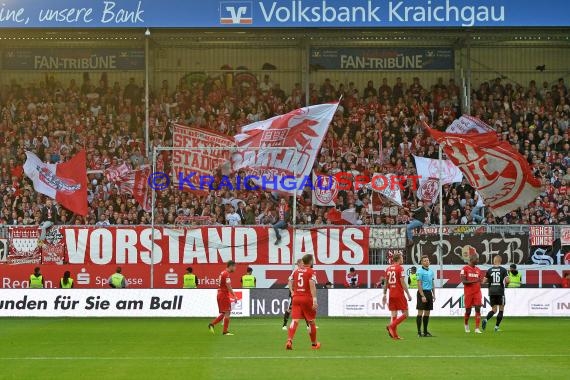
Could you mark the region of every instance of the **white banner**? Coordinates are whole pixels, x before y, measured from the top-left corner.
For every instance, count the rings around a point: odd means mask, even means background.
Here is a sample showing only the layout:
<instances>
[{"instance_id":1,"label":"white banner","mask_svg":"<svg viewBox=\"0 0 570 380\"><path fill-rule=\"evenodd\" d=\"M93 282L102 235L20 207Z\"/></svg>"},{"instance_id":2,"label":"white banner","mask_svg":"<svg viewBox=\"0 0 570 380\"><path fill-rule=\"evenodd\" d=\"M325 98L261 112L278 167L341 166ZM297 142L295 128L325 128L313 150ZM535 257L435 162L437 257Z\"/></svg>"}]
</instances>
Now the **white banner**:
<instances>
[{"instance_id":1,"label":"white banner","mask_svg":"<svg viewBox=\"0 0 570 380\"><path fill-rule=\"evenodd\" d=\"M506 289L506 297L505 316L561 316L570 317L570 292L566 289L526 289ZM330 289L329 294L329 316L334 317L389 317L390 313L387 306L382 305L382 289L364 289L360 290L346 289ZM455 316L460 316L464 315L463 302L463 288L455 289L436 289L436 300L431 315L444 317ZM490 309L488 289L483 289L484 303L482 310L484 316ZM411 315L415 315L416 303L416 290L411 290L412 300L408 304Z\"/></svg>"},{"instance_id":2,"label":"white banner","mask_svg":"<svg viewBox=\"0 0 570 380\"><path fill-rule=\"evenodd\" d=\"M0 317L213 317L218 315L217 298L217 289L189 289L167 290L131 289L88 290L72 289L24 289L3 291L0 296ZM249 290L235 290L238 301L232 304L232 316L245 317L250 316Z\"/></svg>"},{"instance_id":3,"label":"white banner","mask_svg":"<svg viewBox=\"0 0 570 380\"><path fill-rule=\"evenodd\" d=\"M570 227L561 227L560 234L561 244L562 246L569 245L570 245Z\"/></svg>"}]
</instances>

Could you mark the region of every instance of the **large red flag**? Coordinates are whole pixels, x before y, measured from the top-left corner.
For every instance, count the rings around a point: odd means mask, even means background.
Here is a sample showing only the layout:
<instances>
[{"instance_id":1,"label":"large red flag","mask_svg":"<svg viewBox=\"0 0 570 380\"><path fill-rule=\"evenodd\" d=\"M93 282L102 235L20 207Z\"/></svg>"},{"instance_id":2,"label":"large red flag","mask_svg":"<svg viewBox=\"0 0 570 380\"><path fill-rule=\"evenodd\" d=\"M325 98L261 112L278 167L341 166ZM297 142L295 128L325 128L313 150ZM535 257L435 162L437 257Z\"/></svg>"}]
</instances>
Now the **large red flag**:
<instances>
[{"instance_id":1,"label":"large red flag","mask_svg":"<svg viewBox=\"0 0 570 380\"><path fill-rule=\"evenodd\" d=\"M526 206L535 199L541 190L541 181L533 176L530 166L523 156L506 141L500 141L495 133L482 133L454 134L442 132L426 127L427 131L439 144L444 144L443 149L449 158L464 174L472 186L479 192L494 215L500 217L515 209Z\"/></svg>"},{"instance_id":2,"label":"large red flag","mask_svg":"<svg viewBox=\"0 0 570 380\"><path fill-rule=\"evenodd\" d=\"M76 155L66 162L55 164L47 164L43 162L32 152L26 152L27 159L24 165L24 171L26 176L30 178L36 191L56 200L60 205L73 212L83 216L88 214L87 189L87 180L86 157L85 151L81 150Z\"/></svg>"}]
</instances>

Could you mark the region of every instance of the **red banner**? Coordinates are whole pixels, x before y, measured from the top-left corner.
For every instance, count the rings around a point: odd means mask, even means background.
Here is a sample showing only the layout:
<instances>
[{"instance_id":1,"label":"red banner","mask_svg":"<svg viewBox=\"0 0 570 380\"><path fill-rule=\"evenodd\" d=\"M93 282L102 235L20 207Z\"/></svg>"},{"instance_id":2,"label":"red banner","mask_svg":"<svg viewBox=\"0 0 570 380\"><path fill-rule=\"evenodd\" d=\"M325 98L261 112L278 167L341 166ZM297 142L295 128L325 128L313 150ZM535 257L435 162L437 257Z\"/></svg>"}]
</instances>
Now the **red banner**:
<instances>
[{"instance_id":1,"label":"red banner","mask_svg":"<svg viewBox=\"0 0 570 380\"><path fill-rule=\"evenodd\" d=\"M203 191L208 189L211 182L207 181L205 176L211 176L226 163L228 170L232 168L229 162L230 154L230 150L218 150L215 148L226 148L236 145L232 138L209 130L175 124L173 130L173 146L176 148L190 148L186 150L174 150L172 156L172 171L173 181L184 187L185 190L194 190ZM192 151L191 147L210 147L214 149L209 150L201 149ZM179 174L187 176L187 181L180 181Z\"/></svg>"},{"instance_id":2,"label":"red banner","mask_svg":"<svg viewBox=\"0 0 570 380\"><path fill-rule=\"evenodd\" d=\"M331 265L340 278L346 270L346 266L368 265L369 227L327 227L296 231L294 257L292 230L281 230L282 241L278 246L274 244L275 238L273 228L264 226L244 227L155 228L155 264L152 271L154 275L154 288L179 288L182 284L182 275L187 267L192 266L200 287L214 288L219 274L225 267L225 262L231 259L237 262L238 268L233 277L234 286L239 287L239 280L248 266L252 266L258 279L258 287L284 286L296 258L308 253L315 255L315 265ZM62 235L63 239L56 243L56 238L49 245L54 247L66 247L65 266L42 266L42 272L46 280L47 287L56 287L64 271L70 270L77 287L90 288L108 287L107 280L117 266L121 266L131 288L149 288L151 284L151 241L152 229L147 226L121 227L91 227L59 226L55 229ZM33 265L1 266L2 288L27 287L27 281L35 265L39 264L39 260ZM29 227L17 227L13 230L29 230Z\"/></svg>"},{"instance_id":3,"label":"red banner","mask_svg":"<svg viewBox=\"0 0 570 380\"><path fill-rule=\"evenodd\" d=\"M274 245L275 237L273 228L264 226L253 226L249 227L223 227L175 228L155 227L154 264L218 264L233 260L239 263L274 264L291 264L293 243L291 230L281 232L282 239L279 245ZM67 261L71 264L126 264L151 263L151 226L117 227L80 227L70 226L63 228L67 250ZM297 229L295 243L295 259L307 253L315 255L316 264L337 264L356 265L368 263L369 227L324 227L304 230Z\"/></svg>"},{"instance_id":4,"label":"red banner","mask_svg":"<svg viewBox=\"0 0 570 380\"><path fill-rule=\"evenodd\" d=\"M54 226L47 230L46 234L45 243L41 248L42 264L56 264L60 265L64 264L65 256L65 242L64 237L62 232L63 226Z\"/></svg>"}]
</instances>

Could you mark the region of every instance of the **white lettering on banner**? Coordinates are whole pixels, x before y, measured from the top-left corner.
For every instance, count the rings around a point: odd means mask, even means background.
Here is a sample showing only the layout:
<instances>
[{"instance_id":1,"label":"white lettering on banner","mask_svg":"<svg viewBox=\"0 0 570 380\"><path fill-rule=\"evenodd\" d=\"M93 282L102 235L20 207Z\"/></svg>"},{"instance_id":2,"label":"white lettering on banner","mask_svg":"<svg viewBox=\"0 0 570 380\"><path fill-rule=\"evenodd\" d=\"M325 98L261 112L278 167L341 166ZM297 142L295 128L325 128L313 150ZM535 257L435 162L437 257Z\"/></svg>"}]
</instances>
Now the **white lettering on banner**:
<instances>
[{"instance_id":1,"label":"white lettering on banner","mask_svg":"<svg viewBox=\"0 0 570 380\"><path fill-rule=\"evenodd\" d=\"M420 70L423 69L423 55L415 55L407 56L402 54L395 57L376 58L348 55L340 55L341 69L351 69L355 70L360 69L396 69L403 70L416 69Z\"/></svg>"},{"instance_id":2,"label":"white lettering on banner","mask_svg":"<svg viewBox=\"0 0 570 380\"><path fill-rule=\"evenodd\" d=\"M91 16L93 9L91 8L66 8L62 9L40 9L38 19L41 22L47 22L52 21L70 23L89 23L93 20Z\"/></svg>"},{"instance_id":3,"label":"white lettering on banner","mask_svg":"<svg viewBox=\"0 0 570 380\"><path fill-rule=\"evenodd\" d=\"M88 58L69 58L53 56L34 56L34 69L41 70L108 70L117 69L117 57L113 55L105 56L99 56L93 55Z\"/></svg>"},{"instance_id":4,"label":"white lettering on banner","mask_svg":"<svg viewBox=\"0 0 570 380\"><path fill-rule=\"evenodd\" d=\"M511 316L559 316L570 317L570 293L564 289L530 289L505 289L505 295L507 302L505 308L505 314ZM390 313L387 307L381 304L382 290L378 289L359 290L345 289L332 289L328 291L329 309L329 317L345 316L366 317L376 316L381 317L388 317ZM437 296L431 316L447 317L452 316L462 316L464 311L463 296L463 289L445 289L437 289ZM485 314L490 308L487 290L483 289L484 302L482 313ZM412 292L412 300L408 304L413 306L416 302L416 294Z\"/></svg>"},{"instance_id":5,"label":"white lettering on banner","mask_svg":"<svg viewBox=\"0 0 570 380\"><path fill-rule=\"evenodd\" d=\"M232 260L242 263L292 264L291 254L292 238L288 230L281 231L282 239L279 245L270 244L275 238L273 229L265 227L211 227L179 229L155 227L154 263L182 264L211 264L222 263ZM65 237L68 260L69 264L85 264L92 263L97 265L151 263L152 229L147 227L117 228L92 228L68 227L62 229ZM296 250L294 260L306 254L314 254L317 263L358 265L367 263L368 239L367 228L357 227L338 228L329 227L307 230L296 230L295 239Z\"/></svg>"},{"instance_id":6,"label":"white lettering on banner","mask_svg":"<svg viewBox=\"0 0 570 380\"><path fill-rule=\"evenodd\" d=\"M121 23L130 23L135 24L144 22L143 16L144 10L141 9L142 1L138 1L137 8L133 10L121 9L115 9L116 5L115 1L104 1L104 7L103 12L101 18L101 23L105 24L110 23L120 24Z\"/></svg>"},{"instance_id":7,"label":"white lettering on banner","mask_svg":"<svg viewBox=\"0 0 570 380\"><path fill-rule=\"evenodd\" d=\"M392 1L388 2L388 22L408 22L423 23L432 22L459 23L464 27L473 27L476 23L505 22L505 7L503 6L454 6L450 0L446 0L443 5L435 5L443 2L427 0L427 6L404 6L405 1Z\"/></svg>"},{"instance_id":8,"label":"white lettering on banner","mask_svg":"<svg viewBox=\"0 0 570 380\"><path fill-rule=\"evenodd\" d=\"M368 22L368 23L381 21L377 14L380 10L380 7L374 7L371 0L367 1L367 7L360 6L346 7L347 6L337 7L329 6L325 0L322 1L322 6L304 6L301 0L290 2L290 7L284 6L278 6L278 2L274 1L268 9L261 0L258 3L265 21L269 23L275 21L282 23L307 23L316 22L331 23L335 22L348 23Z\"/></svg>"},{"instance_id":9,"label":"white lettering on banner","mask_svg":"<svg viewBox=\"0 0 570 380\"><path fill-rule=\"evenodd\" d=\"M73 289L69 290L49 289L42 290L16 290L4 291L0 297L0 317L171 317L209 317L217 314L216 289L198 289L189 291L171 290L100 290L94 295L92 290L83 290ZM237 290L238 301L232 305L232 316L250 316L250 295L249 290Z\"/></svg>"},{"instance_id":10,"label":"white lettering on banner","mask_svg":"<svg viewBox=\"0 0 570 380\"><path fill-rule=\"evenodd\" d=\"M28 24L29 18L24 16L25 8L19 8L11 9L6 6L3 2L0 6L0 22L12 22Z\"/></svg>"}]
</instances>

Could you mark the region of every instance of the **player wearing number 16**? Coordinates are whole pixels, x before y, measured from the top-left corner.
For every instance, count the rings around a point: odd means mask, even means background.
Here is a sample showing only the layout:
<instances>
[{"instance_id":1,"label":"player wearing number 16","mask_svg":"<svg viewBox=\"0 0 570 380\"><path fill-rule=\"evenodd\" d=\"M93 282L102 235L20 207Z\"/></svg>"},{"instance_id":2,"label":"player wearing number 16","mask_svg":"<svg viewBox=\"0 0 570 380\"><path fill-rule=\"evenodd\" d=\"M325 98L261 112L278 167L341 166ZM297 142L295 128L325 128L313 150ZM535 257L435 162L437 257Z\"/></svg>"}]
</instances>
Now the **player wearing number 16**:
<instances>
[{"instance_id":1,"label":"player wearing number 16","mask_svg":"<svg viewBox=\"0 0 570 380\"><path fill-rule=\"evenodd\" d=\"M286 345L286 350L292 350L292 344L298 325L300 319L305 319L309 325L309 330L312 347L315 350L320 348L320 344L317 340L317 332L315 322L318 304L317 305L316 276L312 268L313 260L313 255L307 254L302 257L303 266L295 270L289 279L289 287L292 291L292 312L291 310L292 321L288 333L288 339Z\"/></svg>"},{"instance_id":2,"label":"player wearing number 16","mask_svg":"<svg viewBox=\"0 0 570 380\"><path fill-rule=\"evenodd\" d=\"M386 271L386 280L384 287L383 304L386 305L386 296L389 289L388 307L391 313L392 319L390 324L386 326L389 334L393 339L402 339L397 332L397 328L408 316L408 306L407 301L412 301L405 279L405 275L403 267L401 266L402 260L402 254L396 253L393 257L393 264L388 267ZM398 311L402 314L398 317ZM407 296L407 299L404 296L404 292Z\"/></svg>"}]
</instances>

